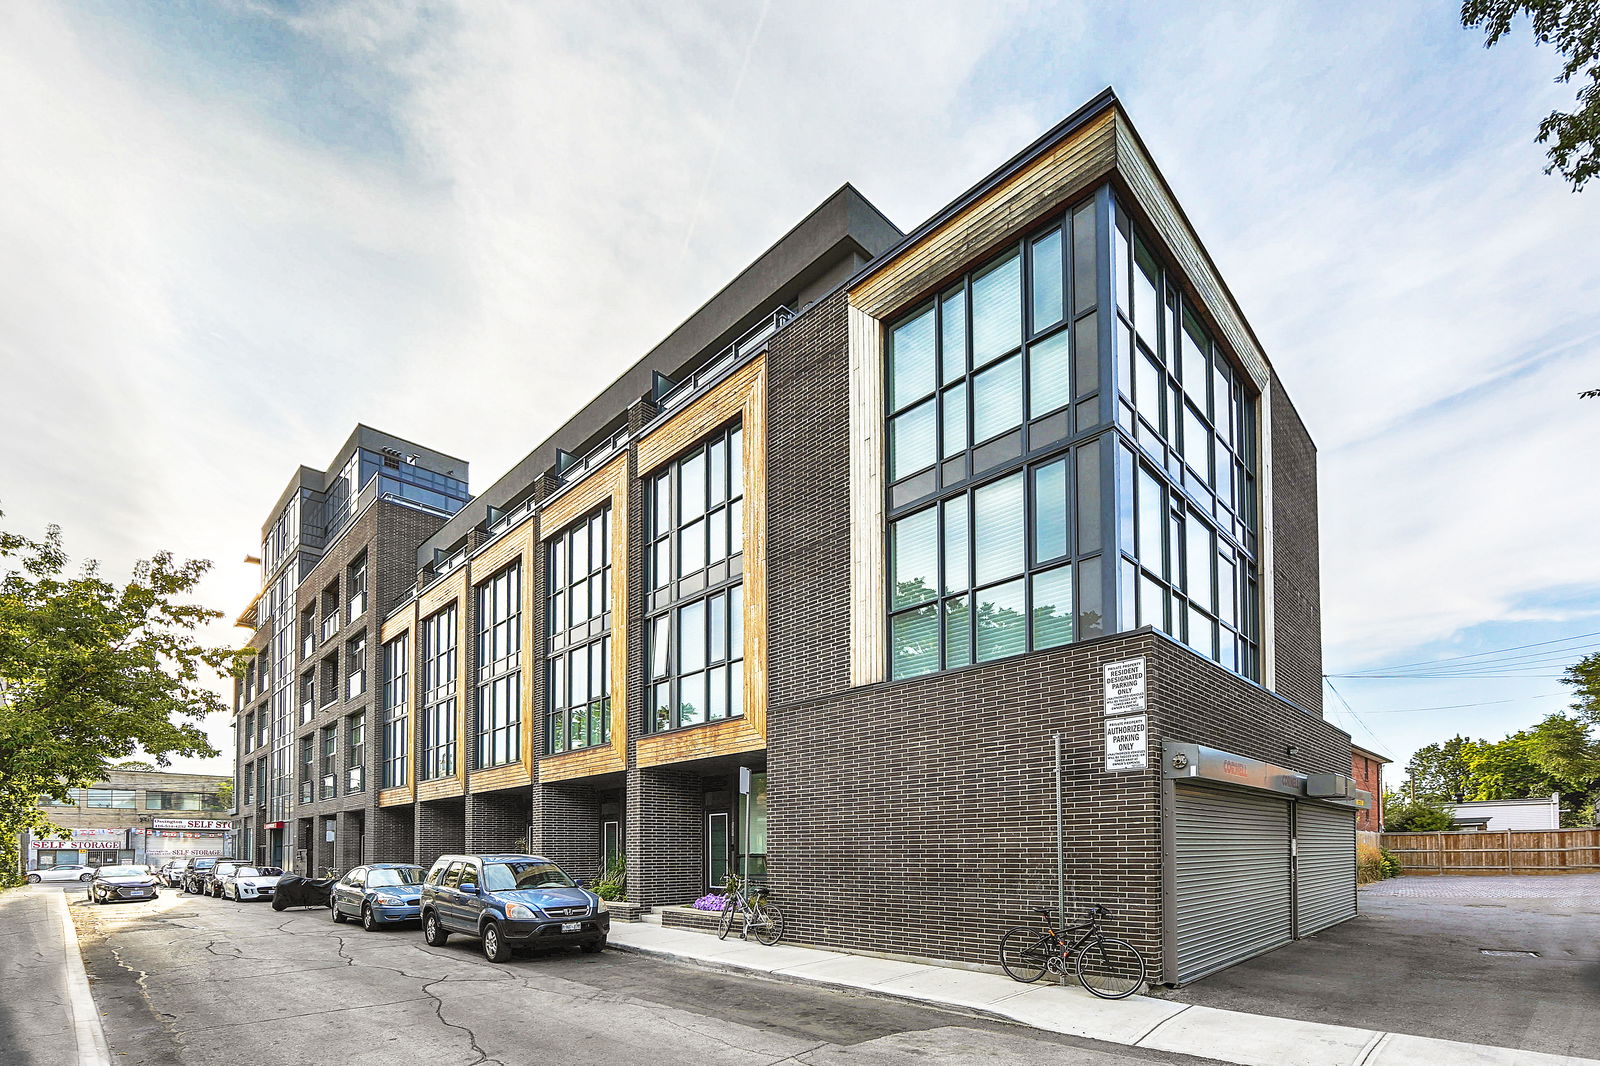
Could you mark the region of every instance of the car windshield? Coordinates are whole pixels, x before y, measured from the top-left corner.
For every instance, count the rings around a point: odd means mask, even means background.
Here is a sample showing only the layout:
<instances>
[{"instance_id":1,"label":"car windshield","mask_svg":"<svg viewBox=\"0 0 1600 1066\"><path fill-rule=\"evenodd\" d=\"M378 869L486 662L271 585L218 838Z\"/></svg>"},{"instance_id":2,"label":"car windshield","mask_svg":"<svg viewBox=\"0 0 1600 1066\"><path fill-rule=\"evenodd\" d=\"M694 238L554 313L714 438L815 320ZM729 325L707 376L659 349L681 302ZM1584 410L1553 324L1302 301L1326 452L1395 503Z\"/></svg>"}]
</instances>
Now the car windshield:
<instances>
[{"instance_id":1,"label":"car windshield","mask_svg":"<svg viewBox=\"0 0 1600 1066\"><path fill-rule=\"evenodd\" d=\"M264 867L242 866L235 871L236 876L248 878L253 877L276 876L281 875L282 871L275 867Z\"/></svg>"},{"instance_id":2,"label":"car windshield","mask_svg":"<svg viewBox=\"0 0 1600 1066\"><path fill-rule=\"evenodd\" d=\"M118 865L100 867L97 875L103 878L108 877L125 877L148 876L148 872L144 867L132 865Z\"/></svg>"},{"instance_id":3,"label":"car windshield","mask_svg":"<svg viewBox=\"0 0 1600 1066\"><path fill-rule=\"evenodd\" d=\"M367 887L392 887L421 884L423 876L422 868L401 868L397 869L383 868L370 870L367 882Z\"/></svg>"},{"instance_id":4,"label":"car windshield","mask_svg":"<svg viewBox=\"0 0 1600 1066\"><path fill-rule=\"evenodd\" d=\"M573 882L559 867L547 862L524 861L526 862L493 863L485 864L485 874L486 888L491 891L501 891L573 886Z\"/></svg>"}]
</instances>

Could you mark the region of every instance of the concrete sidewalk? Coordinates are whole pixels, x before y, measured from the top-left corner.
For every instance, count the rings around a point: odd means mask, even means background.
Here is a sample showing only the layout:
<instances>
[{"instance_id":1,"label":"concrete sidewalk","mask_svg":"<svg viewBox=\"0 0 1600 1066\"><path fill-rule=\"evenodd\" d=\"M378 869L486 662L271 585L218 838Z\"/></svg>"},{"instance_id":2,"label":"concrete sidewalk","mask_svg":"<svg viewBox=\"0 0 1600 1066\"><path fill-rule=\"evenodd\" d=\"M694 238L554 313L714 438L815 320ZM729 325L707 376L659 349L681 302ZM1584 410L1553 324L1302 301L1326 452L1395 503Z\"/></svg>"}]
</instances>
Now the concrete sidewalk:
<instances>
[{"instance_id":1,"label":"concrete sidewalk","mask_svg":"<svg viewBox=\"0 0 1600 1066\"><path fill-rule=\"evenodd\" d=\"M108 1060L105 1038L87 980L68 901L82 898L80 884L64 889L51 886L20 887L0 893L0 1009L0 1062L10 1066L105 1066Z\"/></svg>"},{"instance_id":2,"label":"concrete sidewalk","mask_svg":"<svg viewBox=\"0 0 1600 1066\"><path fill-rule=\"evenodd\" d=\"M784 981L809 982L1011 1020L1038 1029L1108 1042L1204 1057L1245 1066L1600 1066L1600 1060L1555 1055L1231 1011L1140 996L1118 1001L1098 999L1074 985L1023 985L996 974L785 945L771 947L644 923L616 923L609 934L611 947L728 971L753 973Z\"/></svg>"}]
</instances>

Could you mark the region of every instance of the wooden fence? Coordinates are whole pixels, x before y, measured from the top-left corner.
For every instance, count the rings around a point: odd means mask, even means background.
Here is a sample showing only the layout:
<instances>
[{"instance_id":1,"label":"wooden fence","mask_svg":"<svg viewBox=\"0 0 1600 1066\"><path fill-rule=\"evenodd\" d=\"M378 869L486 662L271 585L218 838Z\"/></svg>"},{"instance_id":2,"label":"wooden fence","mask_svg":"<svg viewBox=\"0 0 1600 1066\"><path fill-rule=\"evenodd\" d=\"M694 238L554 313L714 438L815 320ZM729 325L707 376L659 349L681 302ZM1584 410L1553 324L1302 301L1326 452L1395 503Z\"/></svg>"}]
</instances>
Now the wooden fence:
<instances>
[{"instance_id":1,"label":"wooden fence","mask_svg":"<svg viewBox=\"0 0 1600 1066\"><path fill-rule=\"evenodd\" d=\"M1600 872L1600 828L1528 831L1494 830L1382 834L1382 845L1391 851L1402 864L1404 874L1548 874Z\"/></svg>"}]
</instances>

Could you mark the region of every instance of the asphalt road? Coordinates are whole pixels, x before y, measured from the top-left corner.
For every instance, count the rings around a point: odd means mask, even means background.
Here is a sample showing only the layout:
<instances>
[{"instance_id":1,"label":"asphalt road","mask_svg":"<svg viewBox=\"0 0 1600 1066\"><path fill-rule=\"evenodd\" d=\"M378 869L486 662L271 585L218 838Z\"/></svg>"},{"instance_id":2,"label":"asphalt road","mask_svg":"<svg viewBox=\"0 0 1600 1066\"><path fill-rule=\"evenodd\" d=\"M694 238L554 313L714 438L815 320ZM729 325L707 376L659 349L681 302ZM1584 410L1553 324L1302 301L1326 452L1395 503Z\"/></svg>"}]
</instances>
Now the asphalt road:
<instances>
[{"instance_id":1,"label":"asphalt road","mask_svg":"<svg viewBox=\"0 0 1600 1066\"><path fill-rule=\"evenodd\" d=\"M113 1062L130 1066L231 1063L300 1063L540 1066L713 1064L871 1066L1008 1062L1082 1066L1208 1062L1199 1059L1060 1036L1005 1023L838 991L749 978L611 951L592 956L573 950L489 964L471 939L455 938L442 948L427 948L414 925L369 935L354 925L333 925L323 910L272 911L265 903L240 904L166 892L156 901L90 907L73 886L68 897ZM0 943L30 945L36 977L19 990L16 970L0 966L0 1062L7 1066L53 1066L73 1062L65 1036L49 1041L18 1023L25 1014L53 1017L47 926L37 924L37 898L59 890L44 886L5 894L0 917Z\"/></svg>"},{"instance_id":2,"label":"asphalt road","mask_svg":"<svg viewBox=\"0 0 1600 1066\"><path fill-rule=\"evenodd\" d=\"M1406 876L1360 889L1360 917L1226 970L1170 994L1175 1000L1225 1009L1413 1034L1562 1055L1600 1057L1600 874L1568 875Z\"/></svg>"}]
</instances>

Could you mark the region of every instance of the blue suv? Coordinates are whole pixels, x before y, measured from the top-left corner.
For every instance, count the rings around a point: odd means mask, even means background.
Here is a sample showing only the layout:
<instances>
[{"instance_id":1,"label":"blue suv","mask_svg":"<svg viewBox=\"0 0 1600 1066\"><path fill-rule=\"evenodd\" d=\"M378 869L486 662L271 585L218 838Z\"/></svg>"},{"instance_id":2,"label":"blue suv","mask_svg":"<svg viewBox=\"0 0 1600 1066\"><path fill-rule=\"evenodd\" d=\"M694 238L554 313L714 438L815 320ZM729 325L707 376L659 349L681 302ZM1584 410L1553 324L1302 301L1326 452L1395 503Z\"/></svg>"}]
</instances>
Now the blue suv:
<instances>
[{"instance_id":1,"label":"blue suv","mask_svg":"<svg viewBox=\"0 0 1600 1066\"><path fill-rule=\"evenodd\" d=\"M332 919L336 924L349 919L359 919L366 930L372 931L388 923L418 919L424 868L408 863L372 863L350 871L330 889L329 905Z\"/></svg>"},{"instance_id":2,"label":"blue suv","mask_svg":"<svg viewBox=\"0 0 1600 1066\"><path fill-rule=\"evenodd\" d=\"M420 915L427 944L442 946L452 932L480 937L484 956L491 962L509 961L514 949L578 944L588 953L600 952L606 945L610 920L606 902L570 878L558 865L543 857L521 854L489 854L481 855L446 855L436 860L423 882Z\"/></svg>"}]
</instances>

